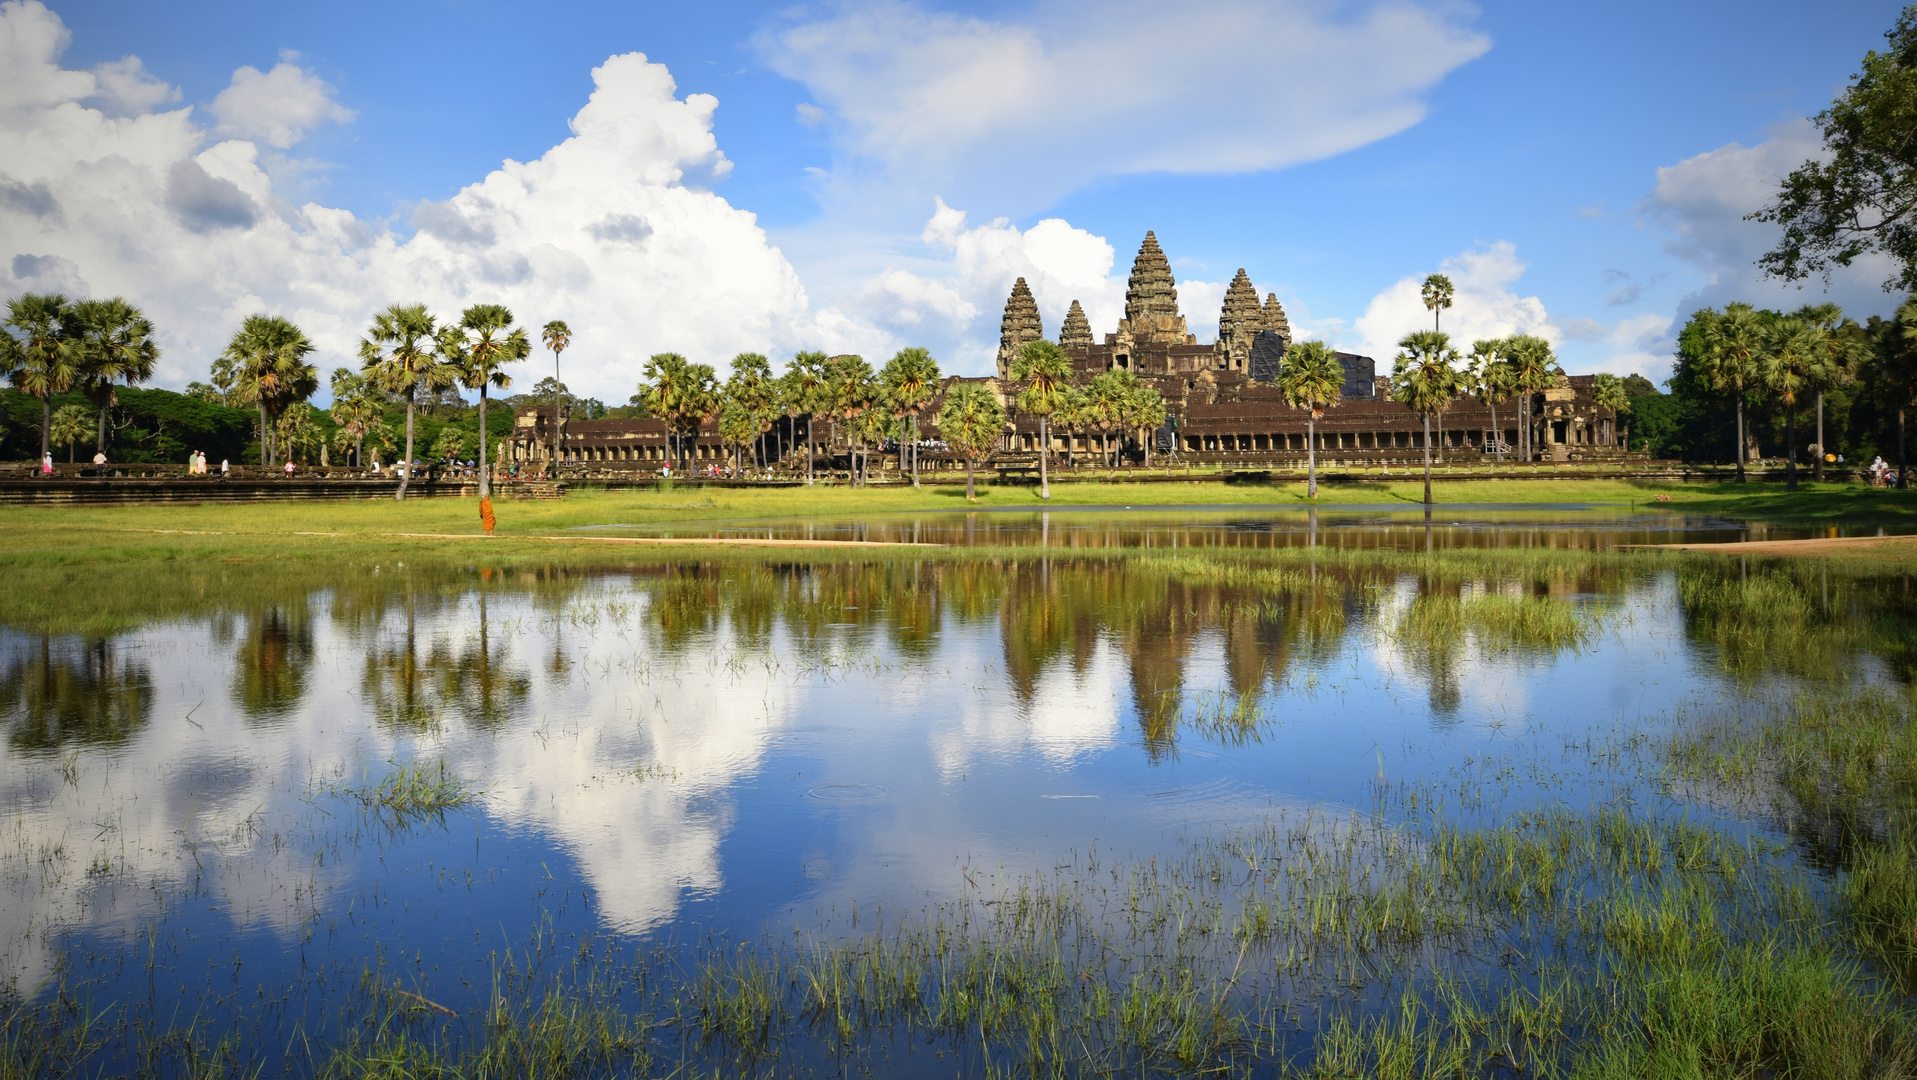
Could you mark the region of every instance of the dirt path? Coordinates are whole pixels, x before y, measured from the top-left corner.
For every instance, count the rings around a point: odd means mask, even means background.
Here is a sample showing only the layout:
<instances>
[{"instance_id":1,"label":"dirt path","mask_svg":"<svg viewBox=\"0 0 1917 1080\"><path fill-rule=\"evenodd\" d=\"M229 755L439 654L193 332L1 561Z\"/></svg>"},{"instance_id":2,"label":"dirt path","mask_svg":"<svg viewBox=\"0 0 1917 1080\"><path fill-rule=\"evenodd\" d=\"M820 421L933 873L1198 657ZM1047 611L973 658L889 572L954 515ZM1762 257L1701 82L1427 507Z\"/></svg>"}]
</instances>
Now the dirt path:
<instances>
[{"instance_id":1,"label":"dirt path","mask_svg":"<svg viewBox=\"0 0 1917 1080\"><path fill-rule=\"evenodd\" d=\"M399 533L393 535L410 538L460 540L540 540L584 543L766 547L895 548L930 548L947 546L942 544L874 541L783 539L740 537L601 537L579 536L514 536L508 535Z\"/></svg>"},{"instance_id":2,"label":"dirt path","mask_svg":"<svg viewBox=\"0 0 1917 1080\"><path fill-rule=\"evenodd\" d=\"M1726 554L1788 556L1895 555L1917 553L1917 535L1892 535L1888 536L1851 537L1706 543L1622 545L1630 548L1713 552Z\"/></svg>"}]
</instances>

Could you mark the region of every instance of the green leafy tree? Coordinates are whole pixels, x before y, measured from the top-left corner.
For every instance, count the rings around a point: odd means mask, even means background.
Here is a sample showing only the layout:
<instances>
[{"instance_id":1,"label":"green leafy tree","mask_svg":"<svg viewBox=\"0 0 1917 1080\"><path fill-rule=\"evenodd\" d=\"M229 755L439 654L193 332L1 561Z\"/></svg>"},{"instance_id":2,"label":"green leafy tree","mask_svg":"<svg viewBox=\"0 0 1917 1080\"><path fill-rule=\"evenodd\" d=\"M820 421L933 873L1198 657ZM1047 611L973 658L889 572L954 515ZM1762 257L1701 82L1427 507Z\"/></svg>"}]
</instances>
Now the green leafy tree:
<instances>
[{"instance_id":1,"label":"green leafy tree","mask_svg":"<svg viewBox=\"0 0 1917 1080\"><path fill-rule=\"evenodd\" d=\"M1434 273L1426 277L1421 286L1421 298L1424 305L1434 316L1434 332L1441 331L1441 315L1443 310L1451 308L1454 304L1455 290L1453 283L1446 274Z\"/></svg>"},{"instance_id":2,"label":"green leafy tree","mask_svg":"<svg viewBox=\"0 0 1917 1080\"><path fill-rule=\"evenodd\" d=\"M1156 389L1140 384L1126 398L1122 406L1122 410L1126 426L1137 434L1143 452L1144 464L1148 469L1151 464L1152 441L1158 428L1164 424L1168 414L1167 408L1162 396Z\"/></svg>"},{"instance_id":3,"label":"green leafy tree","mask_svg":"<svg viewBox=\"0 0 1917 1080\"><path fill-rule=\"evenodd\" d=\"M1736 480L1741 483L1746 481L1745 467L1746 439L1744 409L1747 392L1759 384L1762 377L1767 335L1764 317L1749 304L1739 302L1726 305L1724 312L1700 311L1693 316L1693 321L1699 324L1702 349L1699 366L1701 375L1711 387L1732 397L1736 413Z\"/></svg>"},{"instance_id":4,"label":"green leafy tree","mask_svg":"<svg viewBox=\"0 0 1917 1080\"><path fill-rule=\"evenodd\" d=\"M285 408L309 398L318 388L318 370L306 359L315 349L301 329L283 317L258 314L247 317L226 346L223 357L229 362L238 401L255 406L259 414L262 465L270 467L275 463L274 426Z\"/></svg>"},{"instance_id":5,"label":"green leafy tree","mask_svg":"<svg viewBox=\"0 0 1917 1080\"><path fill-rule=\"evenodd\" d=\"M1432 502L1431 479L1431 418L1455 397L1458 391L1457 353L1451 348L1448 335L1435 331L1417 331L1401 339L1393 373L1393 393L1396 400L1410 407L1422 417L1424 425L1424 503L1429 507Z\"/></svg>"},{"instance_id":6,"label":"green leafy tree","mask_svg":"<svg viewBox=\"0 0 1917 1080\"><path fill-rule=\"evenodd\" d=\"M8 301L7 324L14 331L4 335L5 356L0 356L14 389L40 400L42 408L40 456L48 455L53 442L51 396L69 390L80 373L80 328L64 296L57 294L27 294Z\"/></svg>"},{"instance_id":7,"label":"green leafy tree","mask_svg":"<svg viewBox=\"0 0 1917 1080\"><path fill-rule=\"evenodd\" d=\"M340 444L342 450L349 443L353 449L353 466L362 468L364 444L367 434L384 427L383 411L385 398L375 385L362 375L344 367L333 370L330 381L333 402L330 413L345 441Z\"/></svg>"},{"instance_id":8,"label":"green leafy tree","mask_svg":"<svg viewBox=\"0 0 1917 1080\"><path fill-rule=\"evenodd\" d=\"M1127 369L1114 368L1100 373L1092 378L1085 388L1084 418L1087 424L1101 434L1108 466L1115 469L1117 464L1118 444L1111 439L1112 433L1126 429L1126 402L1141 386L1134 372Z\"/></svg>"},{"instance_id":9,"label":"green leafy tree","mask_svg":"<svg viewBox=\"0 0 1917 1080\"><path fill-rule=\"evenodd\" d=\"M665 421L675 457L683 470L690 470L690 450L685 437L690 434L695 445L699 427L719 410L717 374L710 365L692 363L680 353L660 353L649 358L642 371L641 394L649 414Z\"/></svg>"},{"instance_id":10,"label":"green leafy tree","mask_svg":"<svg viewBox=\"0 0 1917 1080\"><path fill-rule=\"evenodd\" d=\"M1786 424L1786 466L1787 490L1797 491L1795 422L1798 406L1803 396L1821 386L1834 384L1837 376L1831 353L1827 348L1823 328L1814 322L1793 316L1776 319L1768 326L1760 373L1763 384L1783 408Z\"/></svg>"},{"instance_id":11,"label":"green leafy tree","mask_svg":"<svg viewBox=\"0 0 1917 1080\"><path fill-rule=\"evenodd\" d=\"M982 383L966 382L953 387L948 391L938 414L938 424L941 438L948 446L962 455L966 465L966 499L976 502L974 471L977 459L990 451L1002 435L1006 419L1004 408L996 395Z\"/></svg>"},{"instance_id":12,"label":"green leafy tree","mask_svg":"<svg viewBox=\"0 0 1917 1080\"><path fill-rule=\"evenodd\" d=\"M1623 381L1611 374L1601 373L1594 376L1593 389L1593 401L1595 405L1612 411L1617 419L1622 419L1631 409L1631 400L1625 388Z\"/></svg>"},{"instance_id":13,"label":"green leafy tree","mask_svg":"<svg viewBox=\"0 0 1917 1080\"><path fill-rule=\"evenodd\" d=\"M466 437L462 431L448 424L441 429L432 446L431 456L434 461L456 460L463 455Z\"/></svg>"},{"instance_id":14,"label":"green leafy tree","mask_svg":"<svg viewBox=\"0 0 1917 1080\"><path fill-rule=\"evenodd\" d=\"M844 421L849 426L851 420L873 404L878 394L878 387L870 365L857 354L843 354L829 358L823 387L825 407L832 426L829 445L836 444L839 424ZM854 483L858 483L860 450L848 429L847 434L848 458Z\"/></svg>"},{"instance_id":15,"label":"green leafy tree","mask_svg":"<svg viewBox=\"0 0 1917 1080\"><path fill-rule=\"evenodd\" d=\"M726 395L719 410L717 420L717 431L723 444L729 449L736 468L743 468L742 462L743 448L759 434L759 428L750 408L742 400Z\"/></svg>"},{"instance_id":16,"label":"green leafy tree","mask_svg":"<svg viewBox=\"0 0 1917 1080\"><path fill-rule=\"evenodd\" d=\"M1536 427L1533 410L1535 395L1549 387L1562 373L1549 342L1537 336L1519 334L1505 339L1504 349L1512 369L1512 383L1520 398L1521 418L1520 432L1521 442L1520 456L1526 461L1535 460L1537 452Z\"/></svg>"},{"instance_id":17,"label":"green leafy tree","mask_svg":"<svg viewBox=\"0 0 1917 1080\"><path fill-rule=\"evenodd\" d=\"M503 370L505 365L526 359L531 353L531 343L524 330L513 326L514 316L506 306L493 304L469 306L463 313L450 345L455 349L451 358L461 385L479 392L478 419L479 427L477 460L479 495L482 499L491 496L486 454L490 437L487 420L488 391L490 387L509 388L512 380Z\"/></svg>"},{"instance_id":18,"label":"green leafy tree","mask_svg":"<svg viewBox=\"0 0 1917 1080\"><path fill-rule=\"evenodd\" d=\"M771 428L778 411L778 386L772 374L769 359L762 354L743 351L731 360L731 372L721 394L727 405L736 403L742 410L742 417L751 430L745 441L757 443L759 447L758 464L764 465L763 437ZM721 424L726 421L726 413L723 406L720 413Z\"/></svg>"},{"instance_id":19,"label":"green leafy tree","mask_svg":"<svg viewBox=\"0 0 1917 1080\"><path fill-rule=\"evenodd\" d=\"M1325 411L1340 400L1345 371L1334 350L1321 341L1305 341L1293 345L1283 354L1276 383L1279 392L1290 406L1307 411L1308 423L1307 452L1308 474L1308 498L1316 498L1318 490L1315 462L1316 441L1315 424Z\"/></svg>"},{"instance_id":20,"label":"green leafy tree","mask_svg":"<svg viewBox=\"0 0 1917 1080\"><path fill-rule=\"evenodd\" d=\"M91 432L92 418L87 407L70 404L62 406L53 412L51 439L54 444L65 443L69 452L69 465L75 462L75 444Z\"/></svg>"},{"instance_id":21,"label":"green leafy tree","mask_svg":"<svg viewBox=\"0 0 1917 1080\"><path fill-rule=\"evenodd\" d=\"M1871 350L1868 332L1853 319L1846 318L1837 304L1825 303L1802 306L1794 315L1819 327L1824 334L1824 346L1831 359L1829 382L1816 386L1816 452L1813 457L1813 479L1822 482L1826 449L1825 420L1825 397L1830 391L1854 381L1860 368L1870 360Z\"/></svg>"},{"instance_id":22,"label":"green leafy tree","mask_svg":"<svg viewBox=\"0 0 1917 1080\"><path fill-rule=\"evenodd\" d=\"M938 363L925 348L909 347L898 351L878 373L887 401L894 414L907 419L907 430L901 439L901 445L910 460L909 467L912 485L916 490L920 485L918 452L920 416L937 391L941 377Z\"/></svg>"},{"instance_id":23,"label":"green leafy tree","mask_svg":"<svg viewBox=\"0 0 1917 1080\"><path fill-rule=\"evenodd\" d=\"M109 411L117 402L114 387L120 381L130 386L151 379L159 354L153 325L137 307L117 298L81 301L73 309L79 332L79 362L78 381L97 408L96 451L105 453L108 446Z\"/></svg>"},{"instance_id":24,"label":"green leafy tree","mask_svg":"<svg viewBox=\"0 0 1917 1080\"><path fill-rule=\"evenodd\" d=\"M1906 413L1917 395L1917 295L1904 300L1889 320L1873 319L1871 324L1873 355L1865 376L1874 394L1896 412L1896 456L1899 488L1907 488Z\"/></svg>"},{"instance_id":25,"label":"green leafy tree","mask_svg":"<svg viewBox=\"0 0 1917 1080\"><path fill-rule=\"evenodd\" d=\"M1049 500L1050 496L1049 483L1050 419L1065 402L1073 374L1071 357L1051 341L1041 338L1024 344L1015 356L1010 373L1011 380L1018 386L1016 401L1018 408L1039 418L1040 428L1039 444L1040 498Z\"/></svg>"},{"instance_id":26,"label":"green leafy tree","mask_svg":"<svg viewBox=\"0 0 1917 1080\"><path fill-rule=\"evenodd\" d=\"M541 332L542 343L552 352L555 364L551 392L553 404L549 433L550 441L550 468L557 470L562 437L561 422L565 389L560 379L560 356L571 344L572 332L564 320L552 320L545 324Z\"/></svg>"},{"instance_id":27,"label":"green leafy tree","mask_svg":"<svg viewBox=\"0 0 1917 1080\"><path fill-rule=\"evenodd\" d=\"M1516 392L1516 372L1504 355L1506 344L1503 339L1480 339L1473 342L1473 349L1463 373L1464 391L1486 402L1492 421L1494 451L1501 460L1504 451L1502 428L1497 419L1497 404L1510 399Z\"/></svg>"},{"instance_id":28,"label":"green leafy tree","mask_svg":"<svg viewBox=\"0 0 1917 1080\"><path fill-rule=\"evenodd\" d=\"M797 353L782 377L782 397L788 416L795 424L801 414L805 419L805 436L801 444L805 480L809 486L813 481L813 467L814 447L813 414L825 408L826 393L824 389L828 357L822 351L802 351Z\"/></svg>"},{"instance_id":29,"label":"green leafy tree","mask_svg":"<svg viewBox=\"0 0 1917 1080\"><path fill-rule=\"evenodd\" d=\"M1837 99L1814 119L1823 139L1823 153L1785 176L1773 201L1749 217L1781 226L1779 241L1757 261L1768 275L1792 281L1820 273L1827 281L1833 268L1850 266L1856 259L1873 252L1887 256L1898 268L1885 282L1885 289L1917 290L1917 6L1906 7L1886 35L1889 48L1867 52L1861 70Z\"/></svg>"},{"instance_id":30,"label":"green leafy tree","mask_svg":"<svg viewBox=\"0 0 1917 1080\"><path fill-rule=\"evenodd\" d=\"M325 429L316 422L316 409L303 402L289 407L283 411L275 424L276 445L284 448L286 460L299 461L303 454L306 461L312 463L321 449L327 444Z\"/></svg>"},{"instance_id":31,"label":"green leafy tree","mask_svg":"<svg viewBox=\"0 0 1917 1080\"><path fill-rule=\"evenodd\" d=\"M362 371L376 387L403 400L406 406L404 469L394 498L404 500L414 461L416 402L421 391L433 395L457 381L457 369L443 360L436 321L423 304L395 305L376 315L361 346Z\"/></svg>"}]
</instances>

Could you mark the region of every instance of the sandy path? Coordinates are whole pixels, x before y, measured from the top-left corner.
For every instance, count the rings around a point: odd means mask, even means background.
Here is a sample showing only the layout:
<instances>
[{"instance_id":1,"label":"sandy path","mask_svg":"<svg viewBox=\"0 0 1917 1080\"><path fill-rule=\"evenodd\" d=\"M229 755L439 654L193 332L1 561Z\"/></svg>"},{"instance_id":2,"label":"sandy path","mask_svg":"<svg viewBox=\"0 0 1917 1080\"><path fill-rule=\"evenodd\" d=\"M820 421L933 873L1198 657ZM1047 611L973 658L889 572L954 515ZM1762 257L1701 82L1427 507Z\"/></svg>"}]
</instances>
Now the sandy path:
<instances>
[{"instance_id":1,"label":"sandy path","mask_svg":"<svg viewBox=\"0 0 1917 1080\"><path fill-rule=\"evenodd\" d=\"M777 539L744 537L687 537L683 538L651 537L537 536L525 536L469 534L433 534L399 533L394 535L409 538L461 540L539 540L586 543L674 545L705 545L757 547L920 548L944 547L944 544L838 540Z\"/></svg>"}]
</instances>

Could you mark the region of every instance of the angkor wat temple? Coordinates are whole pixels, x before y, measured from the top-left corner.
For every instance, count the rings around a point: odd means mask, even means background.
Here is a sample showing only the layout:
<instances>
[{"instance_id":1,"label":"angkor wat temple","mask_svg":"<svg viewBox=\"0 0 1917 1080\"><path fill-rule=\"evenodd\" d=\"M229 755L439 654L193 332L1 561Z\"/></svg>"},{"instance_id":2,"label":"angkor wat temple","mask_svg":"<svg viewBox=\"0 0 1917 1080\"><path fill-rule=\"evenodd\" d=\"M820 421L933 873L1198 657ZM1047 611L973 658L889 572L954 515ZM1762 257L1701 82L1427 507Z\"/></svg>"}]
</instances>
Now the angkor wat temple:
<instances>
[{"instance_id":1,"label":"angkor wat temple","mask_svg":"<svg viewBox=\"0 0 1917 1080\"><path fill-rule=\"evenodd\" d=\"M1056 341L1072 357L1080 384L1109 369L1129 370L1163 397L1168 417L1149 449L1194 462L1252 464L1287 461L1306 452L1307 413L1285 404L1274 383L1282 357L1293 342L1293 328L1275 294L1261 302L1246 272L1240 268L1225 293L1216 341L1202 345L1188 329L1168 260L1152 231L1146 233L1128 280L1124 317L1098 341L1079 301L1072 300ZM1315 424L1321 453L1335 461L1401 460L1423 452L1424 424L1415 411L1390 399L1390 381L1373 358L1340 352L1345 374L1342 399ZM1613 413L1593 403L1593 376L1568 376L1534 396L1538 458L1558 461L1622 456ZM667 460L666 426L656 419L569 420L562 417L564 461L615 470L656 468ZM1025 279L1013 284L1002 318L996 377L946 379L947 388L962 382L984 382L1002 399L1011 418L999 451L1008 460L1029 459L1038 450L1039 419L1016 410L1009 368L1020 346L1045 336L1039 306ZM1468 395L1448 405L1432 432L1433 448L1453 460L1489 453L1502 442L1507 453L1518 444L1519 402L1488 404ZM1053 451L1067 454L1118 451L1133 458L1143 457L1146 448L1130 433L1071 431L1052 425ZM526 408L520 411L506 459L537 462L547 458L549 408ZM727 457L713 421L707 420L693 442L696 461L718 461ZM770 437L773 457L786 460L803 434L790 419L781 421ZM929 440L938 438L935 419L942 396L923 415L920 429ZM822 422L815 433L828 460L838 451L828 441L834 429Z\"/></svg>"}]
</instances>

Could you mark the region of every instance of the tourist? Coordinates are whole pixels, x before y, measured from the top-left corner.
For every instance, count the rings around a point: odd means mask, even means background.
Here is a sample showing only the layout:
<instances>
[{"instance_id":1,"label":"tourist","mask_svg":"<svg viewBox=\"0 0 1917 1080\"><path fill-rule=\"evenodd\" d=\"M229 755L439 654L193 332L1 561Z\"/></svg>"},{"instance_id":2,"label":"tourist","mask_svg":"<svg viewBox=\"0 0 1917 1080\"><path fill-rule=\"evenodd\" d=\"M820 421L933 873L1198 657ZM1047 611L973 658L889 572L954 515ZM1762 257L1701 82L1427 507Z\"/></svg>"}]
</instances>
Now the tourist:
<instances>
[{"instance_id":1,"label":"tourist","mask_svg":"<svg viewBox=\"0 0 1917 1080\"><path fill-rule=\"evenodd\" d=\"M1870 485L1875 486L1883 486L1885 473L1888 467L1881 455L1877 455L1869 466L1867 471L1870 477Z\"/></svg>"},{"instance_id":2,"label":"tourist","mask_svg":"<svg viewBox=\"0 0 1917 1080\"><path fill-rule=\"evenodd\" d=\"M221 466L221 474L222 478L227 477L230 468L228 459L223 458Z\"/></svg>"},{"instance_id":3,"label":"tourist","mask_svg":"<svg viewBox=\"0 0 1917 1080\"><path fill-rule=\"evenodd\" d=\"M42 475L48 476L52 475L54 471L53 460L50 453L45 453L42 458L41 467Z\"/></svg>"},{"instance_id":4,"label":"tourist","mask_svg":"<svg viewBox=\"0 0 1917 1080\"><path fill-rule=\"evenodd\" d=\"M289 460L285 464L284 471L287 478L292 478L295 473L295 466L293 461Z\"/></svg>"},{"instance_id":5,"label":"tourist","mask_svg":"<svg viewBox=\"0 0 1917 1080\"><path fill-rule=\"evenodd\" d=\"M102 469L107 463L107 457L103 451L96 450L93 460L93 463L96 469Z\"/></svg>"}]
</instances>

